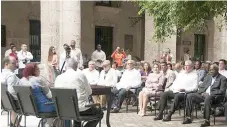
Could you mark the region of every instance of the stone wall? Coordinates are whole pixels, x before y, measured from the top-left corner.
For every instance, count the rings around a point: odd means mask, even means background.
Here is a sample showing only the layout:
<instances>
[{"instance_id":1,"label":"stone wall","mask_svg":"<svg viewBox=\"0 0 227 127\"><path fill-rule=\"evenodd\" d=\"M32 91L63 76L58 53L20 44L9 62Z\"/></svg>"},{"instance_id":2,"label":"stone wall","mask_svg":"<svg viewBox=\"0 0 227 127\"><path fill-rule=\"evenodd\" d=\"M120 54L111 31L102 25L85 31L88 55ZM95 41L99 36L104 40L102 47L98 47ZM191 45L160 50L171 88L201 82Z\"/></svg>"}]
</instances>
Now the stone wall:
<instances>
[{"instance_id":1,"label":"stone wall","mask_svg":"<svg viewBox=\"0 0 227 127\"><path fill-rule=\"evenodd\" d=\"M145 40L144 57L145 61L147 61L151 63L152 61L157 60L159 61L163 51L167 48L169 48L171 51L172 56L173 54L172 62L175 62L176 60L176 39L177 39L176 35L171 36L170 38L166 38L166 41L162 43L160 42L155 42L153 38L154 32L155 31L154 24L152 16L149 16L149 15L146 11L145 16Z\"/></svg>"},{"instance_id":2,"label":"stone wall","mask_svg":"<svg viewBox=\"0 0 227 127\"><path fill-rule=\"evenodd\" d=\"M141 52L142 48L141 47L141 43L143 43L141 34L142 21L139 21L134 27L130 27L131 23L131 22L128 17L135 17L137 16L138 8L133 3L129 2L122 2L120 7L119 8L100 6L94 6L95 4L94 2L82 1L81 4L81 21L82 25L81 32L81 40L82 52L91 55L91 54L95 49L95 26L108 26L113 27L113 51L117 46L124 47L124 34L133 35L133 48L132 55L139 56L137 57L142 57Z\"/></svg>"},{"instance_id":3,"label":"stone wall","mask_svg":"<svg viewBox=\"0 0 227 127\"><path fill-rule=\"evenodd\" d=\"M19 51L22 43L24 43L28 45L29 48L29 20L40 20L40 2L36 1L1 1L1 25L5 25L6 27L6 47L1 47L1 60L4 56L5 51L9 48L9 45L11 42L14 43L17 47Z\"/></svg>"}]
</instances>

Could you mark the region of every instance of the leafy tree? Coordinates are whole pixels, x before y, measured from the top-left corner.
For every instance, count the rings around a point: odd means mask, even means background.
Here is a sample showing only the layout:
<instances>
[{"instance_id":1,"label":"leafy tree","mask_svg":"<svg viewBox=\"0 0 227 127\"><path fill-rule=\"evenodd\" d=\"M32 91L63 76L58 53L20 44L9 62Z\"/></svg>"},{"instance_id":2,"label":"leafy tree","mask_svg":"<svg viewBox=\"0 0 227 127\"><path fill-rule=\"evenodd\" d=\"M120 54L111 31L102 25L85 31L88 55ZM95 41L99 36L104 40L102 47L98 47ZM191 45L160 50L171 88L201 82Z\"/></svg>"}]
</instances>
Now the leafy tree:
<instances>
[{"instance_id":1,"label":"leafy tree","mask_svg":"<svg viewBox=\"0 0 227 127\"><path fill-rule=\"evenodd\" d=\"M139 1L135 2L140 6L140 11L137 13L141 14L147 11L149 15L153 16L155 29L155 34L154 36L157 41L165 41L165 38L177 33L176 32L177 30L181 30L186 31L194 29L201 31L204 30L207 21L212 19L215 17L222 16L223 20L227 21L227 1Z\"/></svg>"}]
</instances>

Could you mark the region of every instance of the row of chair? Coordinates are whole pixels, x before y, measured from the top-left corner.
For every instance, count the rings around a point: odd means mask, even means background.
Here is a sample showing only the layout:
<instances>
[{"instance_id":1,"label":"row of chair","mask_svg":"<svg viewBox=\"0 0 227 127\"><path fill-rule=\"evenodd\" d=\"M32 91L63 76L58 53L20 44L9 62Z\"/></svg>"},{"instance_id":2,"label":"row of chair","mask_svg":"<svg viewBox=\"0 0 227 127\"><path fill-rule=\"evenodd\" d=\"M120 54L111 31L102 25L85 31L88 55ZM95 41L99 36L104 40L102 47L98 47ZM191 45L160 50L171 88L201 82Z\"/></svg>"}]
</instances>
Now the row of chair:
<instances>
[{"instance_id":1,"label":"row of chair","mask_svg":"<svg viewBox=\"0 0 227 127\"><path fill-rule=\"evenodd\" d=\"M31 86L14 86L14 88L17 94L19 104L19 108L17 108L14 100L11 94L7 91L6 87L2 83L1 88L1 93L2 99L1 97L2 106L3 110L9 112L13 111L17 113L18 114L13 126L19 126L22 116L35 116L38 118L42 118L40 119L38 127L43 126L43 120L48 118L52 118L55 119L53 125L56 126L58 120L62 122L63 121L70 120L74 120L78 122L81 122L81 126L83 127L84 126L84 122L89 121L100 119L101 115L87 116L80 116L80 111L79 111L77 94L76 89L69 89L55 88L51 88L53 99L53 104L54 102L56 108L56 112L46 113L39 112L36 104L35 97L33 94ZM100 105L94 104L92 105L88 105L85 107L97 106L101 109ZM101 125L101 120L100 122L100 127Z\"/></svg>"}]
</instances>

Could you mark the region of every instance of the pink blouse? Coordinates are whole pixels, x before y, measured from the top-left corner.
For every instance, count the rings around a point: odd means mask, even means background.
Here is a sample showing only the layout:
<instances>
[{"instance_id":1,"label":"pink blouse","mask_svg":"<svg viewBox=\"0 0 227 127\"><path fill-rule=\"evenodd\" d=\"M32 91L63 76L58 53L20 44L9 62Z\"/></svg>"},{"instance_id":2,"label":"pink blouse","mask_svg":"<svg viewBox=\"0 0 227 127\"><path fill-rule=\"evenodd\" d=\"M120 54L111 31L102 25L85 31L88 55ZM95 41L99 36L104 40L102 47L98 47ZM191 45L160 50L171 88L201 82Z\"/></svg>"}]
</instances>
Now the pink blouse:
<instances>
[{"instance_id":1,"label":"pink blouse","mask_svg":"<svg viewBox=\"0 0 227 127\"><path fill-rule=\"evenodd\" d=\"M145 85L145 88L147 88L151 90L157 90L162 89L163 84L163 80L162 75L161 73L155 74L157 73L150 73L147 78Z\"/></svg>"}]
</instances>

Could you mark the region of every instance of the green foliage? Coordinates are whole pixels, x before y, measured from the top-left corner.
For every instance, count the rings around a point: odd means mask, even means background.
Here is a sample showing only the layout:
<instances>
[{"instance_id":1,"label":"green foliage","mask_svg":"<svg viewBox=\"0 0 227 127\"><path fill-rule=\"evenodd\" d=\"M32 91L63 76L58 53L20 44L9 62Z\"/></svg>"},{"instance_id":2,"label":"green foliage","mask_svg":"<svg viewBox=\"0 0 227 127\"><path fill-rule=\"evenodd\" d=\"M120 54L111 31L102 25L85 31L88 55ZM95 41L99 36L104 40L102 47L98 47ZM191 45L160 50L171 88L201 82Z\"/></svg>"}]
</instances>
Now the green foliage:
<instances>
[{"instance_id":1,"label":"green foliage","mask_svg":"<svg viewBox=\"0 0 227 127\"><path fill-rule=\"evenodd\" d=\"M156 41L165 41L165 38L175 34L178 29L185 31L188 31L194 29L201 31L204 30L204 26L206 26L206 22L211 19L218 16L223 16L226 22L227 22L227 1L138 1L136 2L140 7L140 11L137 13L141 14L147 11L149 15L150 15L154 18L155 33L154 38L155 36Z\"/></svg>"}]
</instances>

